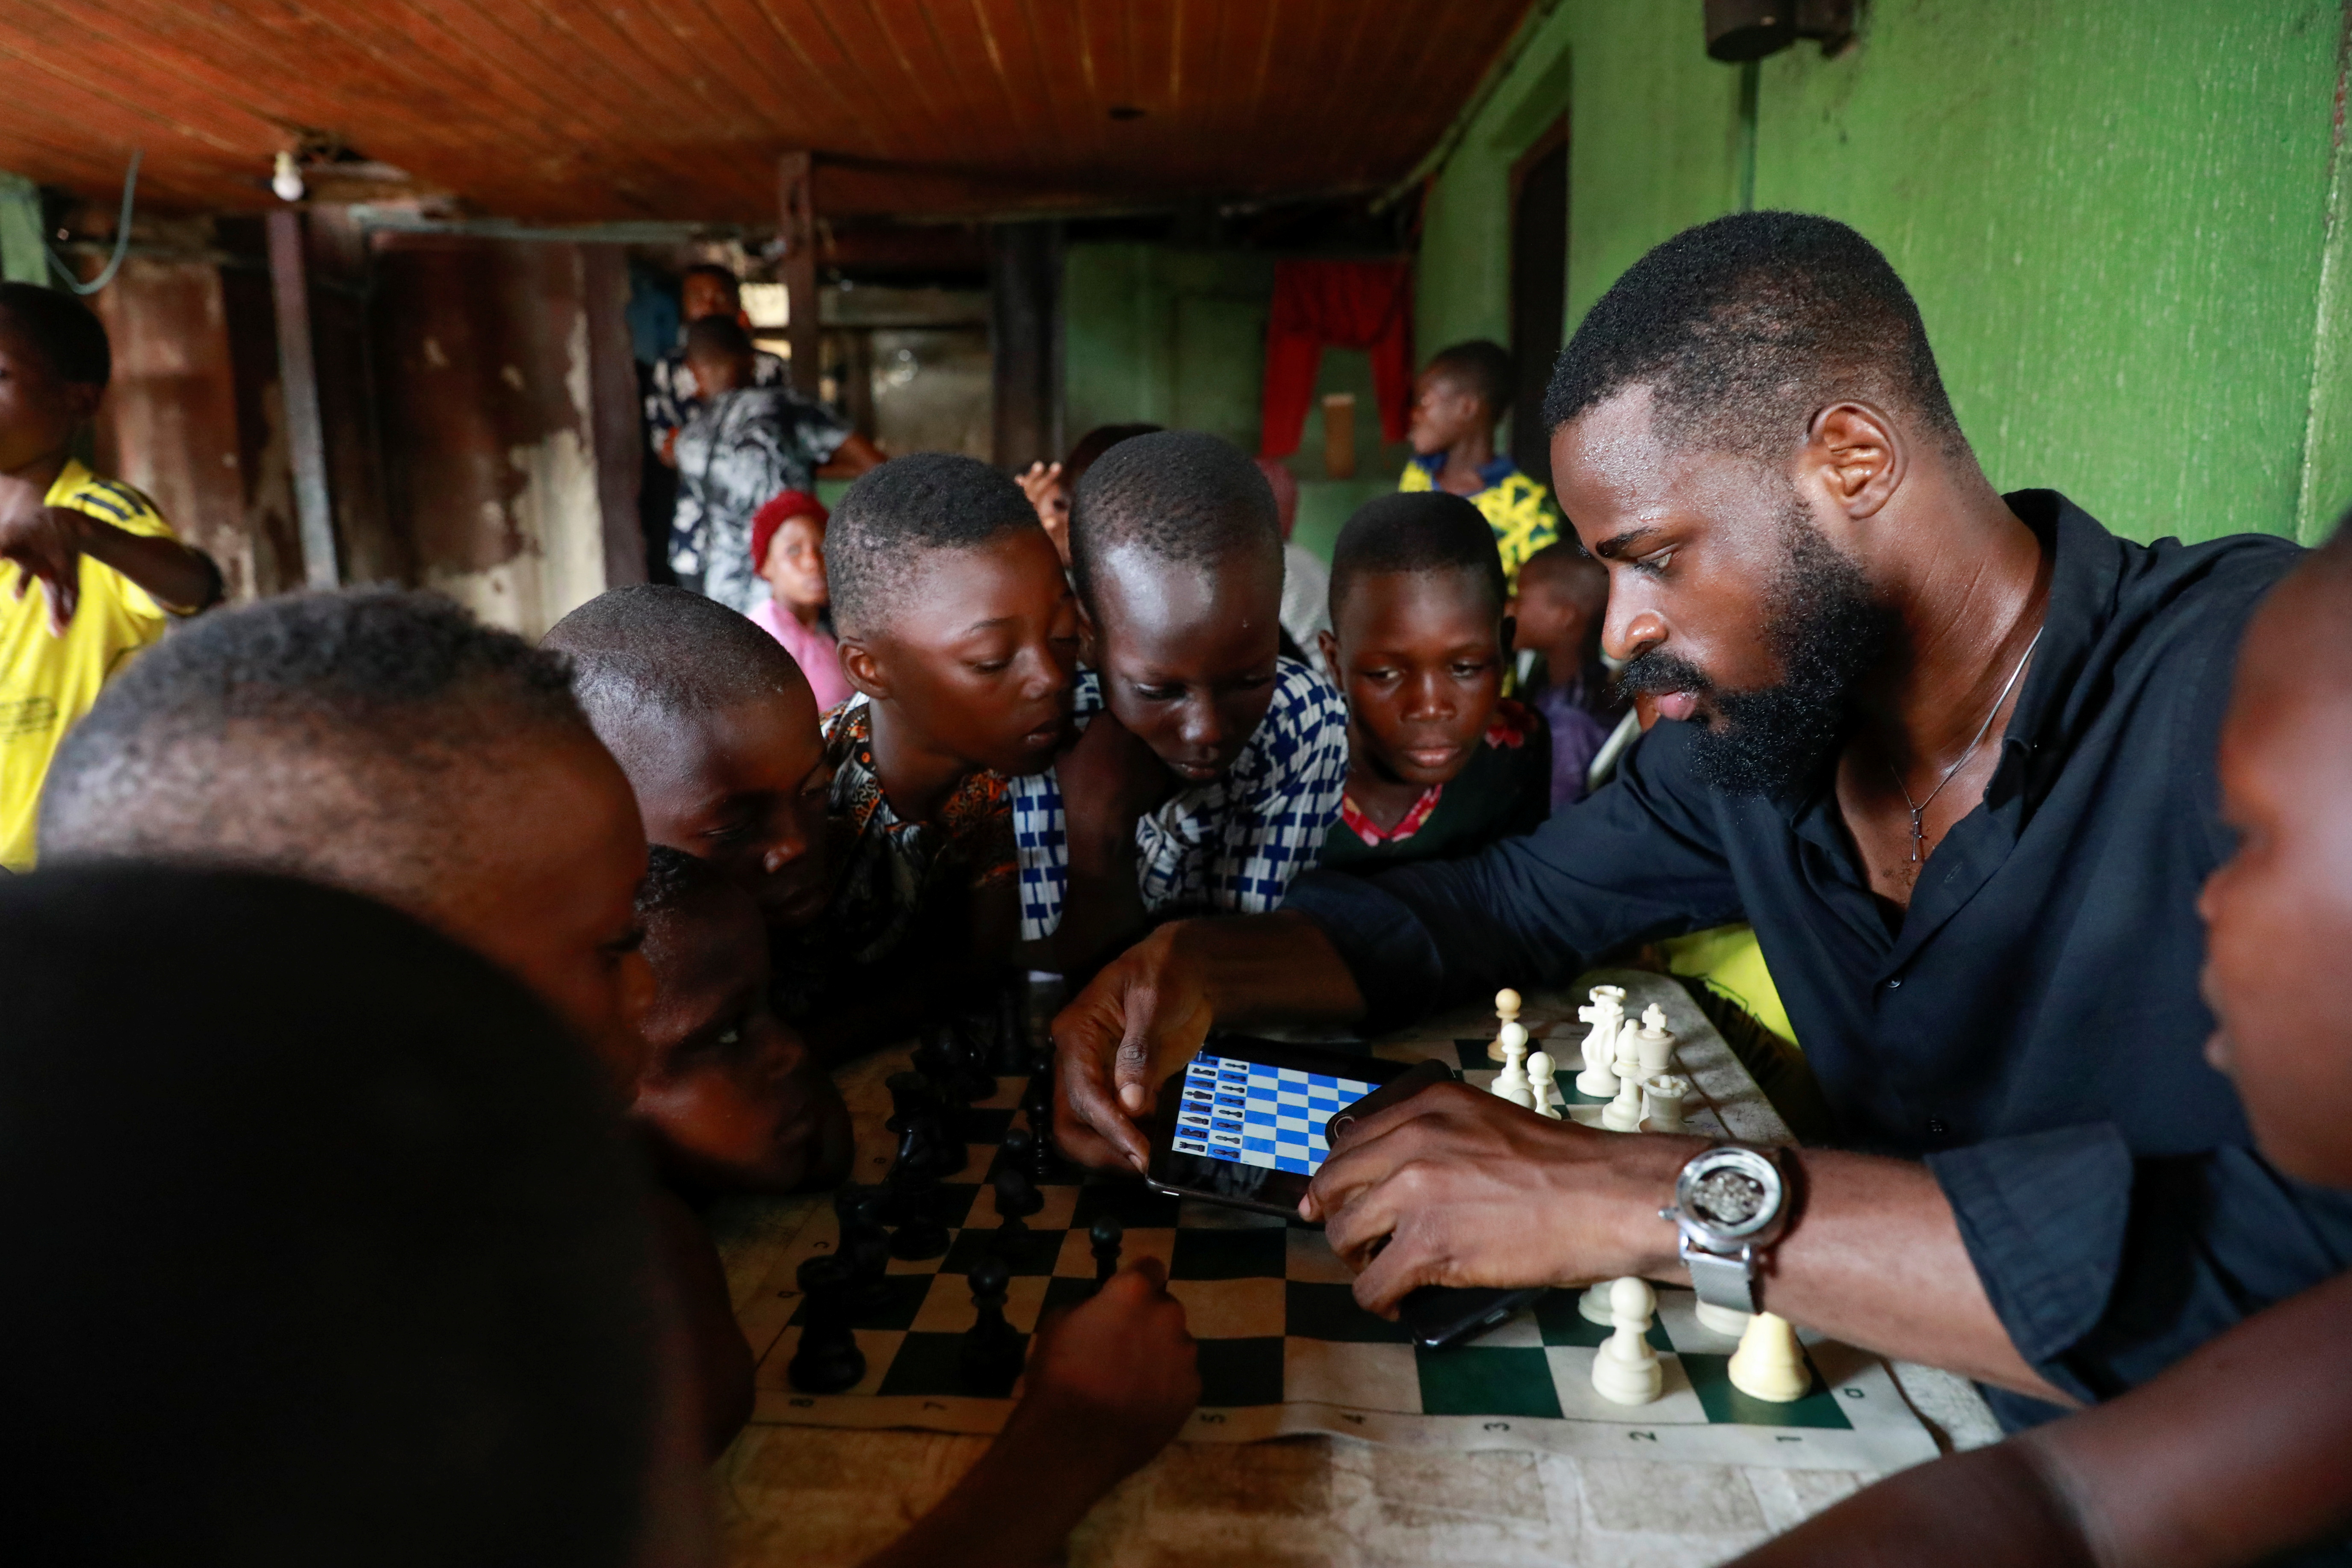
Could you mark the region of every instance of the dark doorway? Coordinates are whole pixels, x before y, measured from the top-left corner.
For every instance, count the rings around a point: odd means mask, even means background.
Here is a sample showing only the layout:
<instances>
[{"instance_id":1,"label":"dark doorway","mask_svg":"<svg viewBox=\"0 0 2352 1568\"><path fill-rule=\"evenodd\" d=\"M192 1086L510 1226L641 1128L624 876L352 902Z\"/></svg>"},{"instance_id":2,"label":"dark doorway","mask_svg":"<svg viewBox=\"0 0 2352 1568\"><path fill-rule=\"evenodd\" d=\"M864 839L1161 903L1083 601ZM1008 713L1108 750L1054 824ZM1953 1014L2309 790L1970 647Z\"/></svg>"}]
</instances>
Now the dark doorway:
<instances>
[{"instance_id":1,"label":"dark doorway","mask_svg":"<svg viewBox=\"0 0 2352 1568\"><path fill-rule=\"evenodd\" d=\"M1549 461L1540 407L1553 362L1563 342L1569 214L1568 126L1565 116L1527 151L1514 165L1510 276L1511 347L1517 376L1509 437L1511 454L1521 468L1549 484Z\"/></svg>"}]
</instances>

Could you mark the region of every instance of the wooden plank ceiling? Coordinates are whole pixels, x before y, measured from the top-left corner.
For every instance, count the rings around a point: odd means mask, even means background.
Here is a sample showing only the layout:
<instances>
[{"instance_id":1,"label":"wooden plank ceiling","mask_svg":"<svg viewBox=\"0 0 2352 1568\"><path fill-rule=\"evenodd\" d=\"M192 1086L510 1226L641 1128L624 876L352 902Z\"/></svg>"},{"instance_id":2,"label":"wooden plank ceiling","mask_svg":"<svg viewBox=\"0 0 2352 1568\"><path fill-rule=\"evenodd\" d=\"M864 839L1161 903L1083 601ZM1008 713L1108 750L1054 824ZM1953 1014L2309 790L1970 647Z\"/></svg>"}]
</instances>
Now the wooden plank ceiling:
<instances>
[{"instance_id":1,"label":"wooden plank ceiling","mask_svg":"<svg viewBox=\"0 0 2352 1568\"><path fill-rule=\"evenodd\" d=\"M0 7L0 168L100 201L111 197L131 148L144 149L142 193L158 207L193 212L264 208L271 156L303 135L321 135L489 215L542 220L773 221L775 154L803 146L820 153L819 208L829 215L951 216L1027 209L1139 206L1181 199L1317 195L1374 186L1403 175L1457 113L1525 11L1527 0L9 0Z\"/></svg>"}]
</instances>

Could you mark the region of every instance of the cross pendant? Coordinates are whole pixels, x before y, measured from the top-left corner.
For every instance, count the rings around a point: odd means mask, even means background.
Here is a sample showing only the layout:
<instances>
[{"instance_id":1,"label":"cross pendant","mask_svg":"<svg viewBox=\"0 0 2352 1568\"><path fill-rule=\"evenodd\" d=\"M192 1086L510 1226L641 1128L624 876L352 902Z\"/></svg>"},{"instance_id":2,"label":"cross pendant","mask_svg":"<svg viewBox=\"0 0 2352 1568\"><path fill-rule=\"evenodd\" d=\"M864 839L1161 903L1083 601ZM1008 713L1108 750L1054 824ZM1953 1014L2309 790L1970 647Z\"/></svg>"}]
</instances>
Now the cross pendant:
<instances>
[{"instance_id":1,"label":"cross pendant","mask_svg":"<svg viewBox=\"0 0 2352 1568\"><path fill-rule=\"evenodd\" d=\"M1921 861L1924 840L1924 831L1922 822L1923 811L1914 807L1911 811L1911 847L1910 862L1916 866Z\"/></svg>"}]
</instances>

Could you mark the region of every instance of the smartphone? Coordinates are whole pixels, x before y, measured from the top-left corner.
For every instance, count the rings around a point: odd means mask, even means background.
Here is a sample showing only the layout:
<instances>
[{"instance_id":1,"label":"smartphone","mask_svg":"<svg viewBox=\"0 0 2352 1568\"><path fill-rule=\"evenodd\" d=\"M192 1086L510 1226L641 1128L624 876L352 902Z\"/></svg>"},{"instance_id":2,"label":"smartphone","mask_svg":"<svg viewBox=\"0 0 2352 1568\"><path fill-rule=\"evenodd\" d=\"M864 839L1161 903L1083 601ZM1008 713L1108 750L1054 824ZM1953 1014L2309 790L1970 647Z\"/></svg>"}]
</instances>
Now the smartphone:
<instances>
[{"instance_id":1,"label":"smartphone","mask_svg":"<svg viewBox=\"0 0 2352 1568\"><path fill-rule=\"evenodd\" d=\"M1212 1040L1163 1086L1149 1131L1152 1146L1146 1181L1159 1192L1291 1216L1328 1153L1330 1118L1411 1070L1413 1066L1238 1037L1221 1037Z\"/></svg>"},{"instance_id":2,"label":"smartphone","mask_svg":"<svg viewBox=\"0 0 2352 1568\"><path fill-rule=\"evenodd\" d=\"M1544 1294L1547 1287L1498 1289L1423 1286L1410 1292L1398 1303L1398 1321L1419 1345L1439 1350L1475 1337L1500 1324Z\"/></svg>"}]
</instances>

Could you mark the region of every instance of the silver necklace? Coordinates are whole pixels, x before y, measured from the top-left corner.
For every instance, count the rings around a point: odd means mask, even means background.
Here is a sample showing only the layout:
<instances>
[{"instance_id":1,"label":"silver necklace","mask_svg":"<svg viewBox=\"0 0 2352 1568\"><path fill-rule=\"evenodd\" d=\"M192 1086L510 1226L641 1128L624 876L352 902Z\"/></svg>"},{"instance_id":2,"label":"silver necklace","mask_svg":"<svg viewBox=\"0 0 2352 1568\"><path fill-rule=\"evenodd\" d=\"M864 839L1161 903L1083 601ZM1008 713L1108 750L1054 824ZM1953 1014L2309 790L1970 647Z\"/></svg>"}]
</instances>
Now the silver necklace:
<instances>
[{"instance_id":1,"label":"silver necklace","mask_svg":"<svg viewBox=\"0 0 2352 1568\"><path fill-rule=\"evenodd\" d=\"M1958 758L1944 771L1937 784L1923 801L1913 803L1901 774L1889 761L1885 764L1905 799L1910 814L1911 865L1921 862L1925 837L1923 821L1925 811L1978 749L2022 673L2046 627L2038 629L1975 735Z\"/></svg>"}]
</instances>

